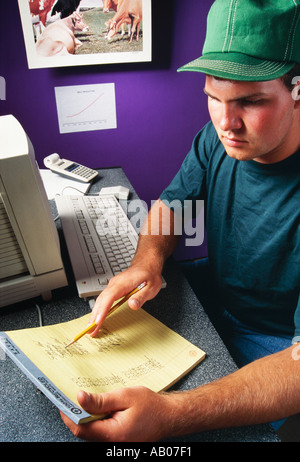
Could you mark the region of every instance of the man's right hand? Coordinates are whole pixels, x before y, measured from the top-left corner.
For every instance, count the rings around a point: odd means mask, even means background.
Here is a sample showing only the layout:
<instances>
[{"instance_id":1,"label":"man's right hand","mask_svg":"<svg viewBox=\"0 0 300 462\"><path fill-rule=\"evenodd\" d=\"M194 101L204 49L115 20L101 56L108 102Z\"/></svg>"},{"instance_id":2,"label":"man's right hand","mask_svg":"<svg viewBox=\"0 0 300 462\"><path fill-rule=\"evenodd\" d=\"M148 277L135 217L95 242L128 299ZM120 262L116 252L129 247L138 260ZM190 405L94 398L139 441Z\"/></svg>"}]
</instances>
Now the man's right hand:
<instances>
[{"instance_id":1,"label":"man's right hand","mask_svg":"<svg viewBox=\"0 0 300 462\"><path fill-rule=\"evenodd\" d=\"M90 323L96 322L97 326L90 334L94 337L98 332L114 302L125 296L142 283L146 281L146 286L131 296L128 301L128 306L134 310L138 310L146 301L155 297L162 287L162 277L158 274L154 274L144 266L134 265L111 279L107 287L98 297L93 308L90 320Z\"/></svg>"}]
</instances>

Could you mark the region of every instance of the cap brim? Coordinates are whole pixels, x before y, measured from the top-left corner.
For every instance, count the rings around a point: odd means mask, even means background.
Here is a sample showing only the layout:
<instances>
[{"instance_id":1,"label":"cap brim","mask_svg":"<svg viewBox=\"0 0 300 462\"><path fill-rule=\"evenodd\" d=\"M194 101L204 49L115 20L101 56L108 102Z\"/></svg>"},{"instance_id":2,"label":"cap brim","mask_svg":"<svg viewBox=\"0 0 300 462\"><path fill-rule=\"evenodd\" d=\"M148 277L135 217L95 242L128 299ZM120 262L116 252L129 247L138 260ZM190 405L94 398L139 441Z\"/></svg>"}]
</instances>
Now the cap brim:
<instances>
[{"instance_id":1,"label":"cap brim","mask_svg":"<svg viewBox=\"0 0 300 462\"><path fill-rule=\"evenodd\" d=\"M291 70L295 63L287 62L280 62L264 60L243 54L242 53L208 53L193 61L179 68L178 71L188 71L201 72L210 75L226 79L245 81L264 81L276 79L282 76L290 70Z\"/></svg>"}]
</instances>

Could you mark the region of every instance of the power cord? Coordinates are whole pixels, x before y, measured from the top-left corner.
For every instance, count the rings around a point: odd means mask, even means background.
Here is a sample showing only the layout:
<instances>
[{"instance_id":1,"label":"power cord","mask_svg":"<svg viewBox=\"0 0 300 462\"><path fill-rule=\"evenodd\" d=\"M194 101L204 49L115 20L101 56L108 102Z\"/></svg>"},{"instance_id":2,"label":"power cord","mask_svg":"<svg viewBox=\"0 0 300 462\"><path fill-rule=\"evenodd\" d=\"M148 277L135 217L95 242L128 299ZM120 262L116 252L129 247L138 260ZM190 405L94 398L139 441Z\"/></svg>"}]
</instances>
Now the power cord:
<instances>
[{"instance_id":1,"label":"power cord","mask_svg":"<svg viewBox=\"0 0 300 462\"><path fill-rule=\"evenodd\" d=\"M44 326L43 325L43 320L42 313L41 309L38 304L35 304L36 307L38 312L39 322L40 327Z\"/></svg>"}]
</instances>

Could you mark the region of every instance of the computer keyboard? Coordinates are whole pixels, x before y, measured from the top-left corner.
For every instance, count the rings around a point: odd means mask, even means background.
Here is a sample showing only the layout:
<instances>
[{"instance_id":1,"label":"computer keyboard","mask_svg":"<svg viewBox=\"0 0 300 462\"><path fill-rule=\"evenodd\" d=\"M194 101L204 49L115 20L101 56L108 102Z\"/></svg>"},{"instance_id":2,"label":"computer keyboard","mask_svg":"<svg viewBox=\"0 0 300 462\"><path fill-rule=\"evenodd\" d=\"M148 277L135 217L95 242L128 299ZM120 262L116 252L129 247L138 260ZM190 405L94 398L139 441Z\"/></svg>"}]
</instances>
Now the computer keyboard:
<instances>
[{"instance_id":1,"label":"computer keyboard","mask_svg":"<svg viewBox=\"0 0 300 462\"><path fill-rule=\"evenodd\" d=\"M79 296L83 298L87 298L95 296L105 289L111 278L128 267L136 250L138 235L118 201L113 195L97 196L71 196L64 195L55 197L55 200L75 278Z\"/></svg>"}]
</instances>

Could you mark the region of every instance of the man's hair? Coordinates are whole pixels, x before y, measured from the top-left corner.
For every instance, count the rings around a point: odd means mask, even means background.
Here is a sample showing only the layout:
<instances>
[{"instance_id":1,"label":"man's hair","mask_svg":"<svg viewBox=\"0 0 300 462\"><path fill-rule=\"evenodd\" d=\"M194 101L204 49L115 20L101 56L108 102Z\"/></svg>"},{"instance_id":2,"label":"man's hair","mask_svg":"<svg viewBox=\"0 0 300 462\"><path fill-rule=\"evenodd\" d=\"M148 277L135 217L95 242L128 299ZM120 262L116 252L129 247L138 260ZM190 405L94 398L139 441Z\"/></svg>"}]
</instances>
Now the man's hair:
<instances>
[{"instance_id":1,"label":"man's hair","mask_svg":"<svg viewBox=\"0 0 300 462\"><path fill-rule=\"evenodd\" d=\"M297 63L289 72L280 77L280 80L282 80L283 84L287 87L289 91L292 91L294 89L295 85L295 77L298 77L300 80L300 63Z\"/></svg>"}]
</instances>

